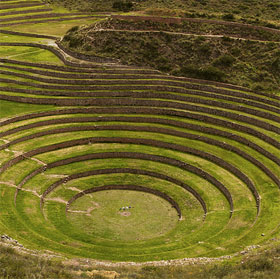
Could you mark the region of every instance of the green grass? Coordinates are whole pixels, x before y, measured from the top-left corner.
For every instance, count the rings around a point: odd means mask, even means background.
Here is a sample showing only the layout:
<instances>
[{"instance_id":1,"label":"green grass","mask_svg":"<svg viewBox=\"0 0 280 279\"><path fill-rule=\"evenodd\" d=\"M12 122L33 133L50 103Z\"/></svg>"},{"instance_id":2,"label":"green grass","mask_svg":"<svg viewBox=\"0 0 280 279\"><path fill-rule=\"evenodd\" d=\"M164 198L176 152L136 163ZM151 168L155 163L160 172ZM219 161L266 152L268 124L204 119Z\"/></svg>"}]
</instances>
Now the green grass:
<instances>
[{"instance_id":1,"label":"green grass","mask_svg":"<svg viewBox=\"0 0 280 279\"><path fill-rule=\"evenodd\" d=\"M271 240L279 238L279 190L276 184L259 168L243 157L222 147L205 143L200 137L205 137L232 145L263 163L275 176L279 178L279 166L273 161L252 148L230 137L206 134L198 128L186 128L153 122L105 121L99 118L98 121L45 125L16 132L0 139L1 144L40 132L58 128L93 126L105 126L102 130L55 133L15 144L0 152L1 166L22 153L50 145L67 141L92 137L152 139L165 143L171 143L203 151L220 158L238 169L252 181L260 196L260 210L258 215L254 198L244 181L221 165L194 154L148 144L98 143L79 145L39 154L31 158L26 158L0 174L0 233L9 235L37 254L55 252L68 265L62 268L58 257L55 262L34 259L29 255L22 257L13 250L6 250L6 263L0 255L0 278L31 278L29 272L36 272L40 278L106 278L103 268L94 265L82 266L86 258L114 261L135 261L166 260L190 257L217 257L237 253L249 246L259 244L272 251L262 253L267 259L256 254L242 259L244 264L239 263L240 258L236 256L225 264L200 266L140 267L118 267L112 266L105 268L119 273L118 278L213 278L274 278L279 269L271 260L278 261L277 255L279 248L270 244ZM226 38L212 39L199 36L168 35L162 32L148 36L131 34L101 32L96 35L88 29L86 34L96 36L93 49L87 53L116 57L132 65L131 69L140 70L137 65L151 66L170 73L189 76L207 74L206 68L211 66L226 74L221 80L257 89L278 93L278 73L273 62L278 56L278 44ZM1 126L1 132L45 120L82 117L125 116L157 118L214 128L246 138L279 158L279 149L248 133L235 131L234 126L223 127L217 123L169 115L121 113L117 111L119 104L114 104L113 111L107 114L99 113L97 106L91 106L92 113L66 114L23 120ZM203 170L227 187L233 199L234 209L231 217L229 203L217 188L203 177L174 164L136 158L108 158L87 160L50 168L21 183L29 174L46 164L82 155L107 152L135 152L171 158ZM184 10L195 3L179 3L174 0L172 9L154 10L162 7L163 2L151 3L147 0L135 6L148 14L190 16L203 17L203 13L208 9L206 17L223 18L227 1L214 12L210 7L219 5L215 1L202 3L198 2L193 10ZM177 214L168 202L154 195L136 191L120 190L101 191L84 196L76 200L66 213L66 202L81 191L105 185L140 185L165 193L178 203L182 211L182 220L178 220ZM28 47L10 47L0 46L0 57L30 62L57 65L65 65L49 51ZM37 24L31 23L5 28L9 30L63 36L69 28L82 24L94 23L97 19L87 19ZM167 100L170 105L174 101L165 97L188 96L192 97L200 93L215 94L215 89L227 87L211 85L198 89L200 82L181 79L176 86L166 86L161 92L164 97L153 96L152 100ZM33 88L37 85L56 84L50 75L26 73L22 65L15 69L4 68L14 63L6 63L0 68L11 72L0 76L12 80L32 82L34 86L18 85L8 82L0 85L15 88ZM63 108L51 106L43 106L1 101L0 122L10 118L34 112ZM250 100L250 96L277 101L273 96L260 95L255 92L229 89L247 94L233 101L217 98L213 95L196 97L203 101L215 100L221 103L249 108L279 116L279 113L245 104L242 100ZM103 91L101 98L106 97L106 93L114 91L116 85L128 85L123 94L130 88L130 81L145 81L147 86L154 80L159 82L169 80L169 76L150 71L152 76L143 73L131 78L116 80ZM143 173L128 172L95 174L65 181L42 198L42 194L53 184L70 175L84 172L111 168L141 169ZM95 78L83 78L98 84L109 70L125 77L127 68L120 65L94 64L93 69L100 75ZM280 139L279 134L252 124L209 113L200 114L250 127L276 140ZM0 42L36 42L48 45L49 40L2 34ZM201 104L203 108L218 108L222 111L229 111L280 127L278 122L252 114ZM228 36L237 31L203 24L197 35L220 32ZM199 193L205 202L207 209L206 217L198 200L182 187L182 183L187 184ZM199 137L194 139L184 136L176 136L166 133L153 132L152 128L165 128L172 132L185 132ZM107 130L106 125L121 125L129 127L146 127L147 131ZM278 17L273 12L265 20L266 10L259 18L259 26L272 22ZM255 3L246 21L251 22L257 18L256 12L264 3ZM192 93L172 92L184 87L185 83L196 86ZM233 13L236 21L242 21L243 7L238 14L229 8L226 13ZM38 97L32 94L4 92L0 93L15 96ZM129 216L123 216L120 207L132 205ZM63 93L77 91L78 87L70 89L66 87L58 90ZM146 27L132 22L129 28L140 29ZM263 33L265 40L275 40L276 36ZM168 26L168 31L183 31L177 26ZM66 8L57 6L52 11L64 13ZM82 27L78 33L70 32L70 36L78 36L86 30ZM47 82L34 82L33 77L43 77ZM125 28L128 22L120 22L115 27ZM100 9L112 5L111 1L101 4ZM16 77L17 72L28 74L26 78ZM134 90L132 97L139 98L140 90ZM175 101L180 104L199 105L192 102ZM153 28L164 30L165 26L155 24ZM84 40L76 49L83 52ZM197 32L197 26L192 25L189 32ZM191 64L197 64L201 71L195 71ZM92 91L87 85L82 91L86 93ZM60 77L59 80L71 81L76 79ZM105 26L109 21L102 21L99 26ZM243 30L241 36L245 37L250 35ZM166 181L167 176L178 181ZM26 261L30 261L30 268L26 269ZM158 178L153 173L161 174L164 178ZM40 69L40 67L26 66L30 69ZM47 70L51 72L64 73L59 70ZM72 262L78 262L75 267L69 266ZM261 34L253 33L255 40ZM127 42L134 42L132 49ZM2 18L13 18L18 16L14 15ZM84 69L77 68L80 75ZM200 113L194 109L193 116ZM19 184L22 190L15 191ZM90 10L93 6L83 6ZM164 44L166 48L156 48ZM106 79L112 82L113 76ZM189 110L175 109L179 112Z\"/></svg>"},{"instance_id":2,"label":"green grass","mask_svg":"<svg viewBox=\"0 0 280 279\"><path fill-rule=\"evenodd\" d=\"M244 225L244 221L246 225L246 219L238 217L238 218L231 222L233 223L233 227L231 226L229 227L231 232L233 235L235 234L240 235L240 229L242 229L242 227L247 227ZM236 185L236 183L233 178L234 177L229 178L231 177L227 174L223 174L219 175L220 174L216 172L218 171L214 171L213 174L220 179L221 179L224 177L228 177L229 179L230 180L225 183L227 183L230 181L235 185ZM73 168L77 170L78 172L79 168L77 163L76 166L72 164L70 167L71 168L65 167L65 170L62 169L61 169L63 174L65 174L65 171L66 169L66 172L68 168L71 174ZM237 163L237 158L230 156L235 164ZM80 163L80 168L83 170L85 170L85 165ZM110 167L110 163L108 162L104 162L104 166ZM46 142L51 143L50 139L52 138L50 137L48 138L46 138ZM270 210L273 210L268 208L272 206L269 206L267 209L269 213L267 214L271 214L272 211ZM122 166L119 164L123 164L124 161L118 161L118 166ZM216 242L219 240L215 240L213 244L217 246L219 242ZM59 191L57 192L60 196L63 193L62 188L59 193ZM240 224L237 227L234 234L234 230L233 228L236 227L236 224ZM223 154L222 156L220 153L220 156L229 158L230 157ZM44 145L45 143L41 141L40 140L40 145ZM256 169L255 169L251 171L253 172L251 173L256 173ZM62 155L65 156L65 151L62 151ZM52 173L59 173L58 170L57 170ZM242 200L239 201L241 202L237 203L241 205L242 204ZM159 153L164 154L168 154L165 152L163 153L162 151ZM111 159L112 166L115 164ZM223 241L224 240L220 239L220 243L223 243ZM104 149L107 151L109 151L108 147ZM202 149L207 149L204 147L199 147ZM50 158L48 153L46 158ZM33 148L37 145L32 144ZM155 151L157 153L159 152L156 148ZM146 167L148 167L149 170L151 167L151 165ZM141 152L143 152L143 146L141 149ZM248 171L248 166L246 166L246 170ZM200 251L206 251L205 248ZM100 147L96 150L100 151ZM74 153L72 152L71 152L73 157ZM207 168L209 169L209 162ZM100 166L95 166L98 168L101 166L99 165ZM99 135L103 134L101 133L99 132ZM55 139L57 137L51 137ZM197 143L196 145L195 143L196 147L198 147ZM117 150L115 148L115 146L113 150ZM55 151L56 155L58 155L57 151L56 153ZM182 158L186 158L184 155ZM29 184L31 185L35 182L31 183ZM58 197L56 194L54 197ZM264 203L264 208L266 207ZM89 136L90 136L90 134L86 135ZM178 139L175 141L178 142ZM175 140L171 140L169 141L173 141ZM106 135L106 132L105 134L102 135ZM71 138L73 135L72 133ZM198 163L197 159L196 162ZM143 168L143 164L142 167L140 168ZM95 135L97 135L96 132ZM19 148L22 149L22 147ZM66 190L65 194L67 192ZM189 144L192 145L194 144ZM177 170L176 173L178 172ZM260 179L259 182L261 181ZM75 187L75 182L74 185ZM246 202L245 205L246 207ZM211 243L210 241L209 244ZM126 134L128 134L127 132ZM150 150L149 152L151 152ZM182 156L181 154L180 156ZM32 182L31 180L30 182ZM271 225L273 225L272 223ZM69 137L68 138L69 140ZM239 164L240 166L240 163ZM90 168L90 165L89 166ZM201 166L202 168L202 165ZM70 192L69 193L70 195Z\"/></svg>"},{"instance_id":3,"label":"green grass","mask_svg":"<svg viewBox=\"0 0 280 279\"><path fill-rule=\"evenodd\" d=\"M76 173L80 172L97 169L113 168L117 166L129 168L138 168L146 170L151 170L160 173L162 169L167 170L163 174L171 176L184 182L198 191L205 198L206 202L209 206L209 210L216 210L219 208L227 208L227 203L223 197L219 197L219 191L212 186L212 185L201 178L189 172L186 179L186 172L178 168L154 162L149 162L145 160L113 159L102 159L104 160L87 161L59 167L48 170L45 174L38 177L37 176L30 180L24 187L28 189L39 189L38 184L40 185L41 189L40 193L47 189L54 181L60 178L53 178L50 176L55 174L64 175L68 174L71 169L75 167ZM129 174L123 175L110 175L110 177L102 176L101 181L106 178L107 183L114 184L114 182L119 176L120 178L116 183L120 184L122 183L121 179L129 179L129 183L133 184L137 182L141 184L149 183L146 181L142 181L144 177L140 176L138 181L138 176L132 175L132 178ZM85 177L84 179L79 179L79 189L83 190L87 189L90 185L98 186L100 182L97 179L88 181ZM57 190L59 194L53 193L56 197L62 194L65 188L62 184ZM73 181L68 183L69 187L76 187L77 182ZM171 190L174 185L171 185ZM154 184L158 187L161 186ZM66 197L69 198L68 194Z\"/></svg>"},{"instance_id":4,"label":"green grass","mask_svg":"<svg viewBox=\"0 0 280 279\"><path fill-rule=\"evenodd\" d=\"M81 25L92 24L98 20L96 18L92 19L89 18L85 19L80 19L70 20L59 22L40 23L36 24L36 30L34 30L34 24L26 24L13 26L13 31L22 32L23 32L47 35L59 36L63 36L66 32L68 30L73 27L77 25ZM9 29L6 26L5 29Z\"/></svg>"},{"instance_id":5,"label":"green grass","mask_svg":"<svg viewBox=\"0 0 280 279\"><path fill-rule=\"evenodd\" d=\"M78 170L78 168L73 165L72 164L70 169L74 168ZM109 163L105 163L105 166L110 167ZM65 171L62 172L65 173ZM113 162L112 161L112 163L113 163ZM118 165L119 167L119 164ZM96 167L97 167L97 166L96 165ZM150 168L150 167L149 166L149 168ZM57 172L56 171L56 173L57 173ZM77 183L76 182L76 184L77 184ZM71 184L70 183L70 185L71 185ZM74 183L74 185L75 185L75 184ZM217 220L217 219L216 218L216 220ZM239 233L238 234L239 236Z\"/></svg>"},{"instance_id":6,"label":"green grass","mask_svg":"<svg viewBox=\"0 0 280 279\"><path fill-rule=\"evenodd\" d=\"M107 162L105 165L108 166L109 166ZM72 165L71 167L73 167Z\"/></svg>"},{"instance_id":7,"label":"green grass","mask_svg":"<svg viewBox=\"0 0 280 279\"><path fill-rule=\"evenodd\" d=\"M45 39L35 38L20 36L15 35L1 34L0 41L1 43L8 42L19 42L26 43L27 41L33 43L47 44L52 41L51 40ZM1 57L2 59L2 56Z\"/></svg>"},{"instance_id":8,"label":"green grass","mask_svg":"<svg viewBox=\"0 0 280 279\"><path fill-rule=\"evenodd\" d=\"M67 217L70 222L81 231L90 235L118 241L135 241L153 238L164 234L175 227L178 218L176 212L169 203L162 199L150 194L142 193L131 191L124 191L116 190L114 191L105 191L91 195L91 196L79 199L71 206ZM123 206L132 206L131 210L122 211L118 210ZM83 211L81 212L71 212L73 211ZM124 215L129 213L129 216ZM88 209L90 213L87 213Z\"/></svg>"},{"instance_id":9,"label":"green grass","mask_svg":"<svg viewBox=\"0 0 280 279\"><path fill-rule=\"evenodd\" d=\"M54 107L52 106L45 106L39 105L25 104L17 103L1 100L0 107L0 117L2 118L14 116L16 114L20 114L38 111L47 110L48 110Z\"/></svg>"},{"instance_id":10,"label":"green grass","mask_svg":"<svg viewBox=\"0 0 280 279\"><path fill-rule=\"evenodd\" d=\"M46 61L50 64L54 64L63 65L63 64L54 54L49 51L33 47L15 46L0 46L0 54L2 58L5 58L16 59L20 61L29 61L38 63Z\"/></svg>"}]
</instances>

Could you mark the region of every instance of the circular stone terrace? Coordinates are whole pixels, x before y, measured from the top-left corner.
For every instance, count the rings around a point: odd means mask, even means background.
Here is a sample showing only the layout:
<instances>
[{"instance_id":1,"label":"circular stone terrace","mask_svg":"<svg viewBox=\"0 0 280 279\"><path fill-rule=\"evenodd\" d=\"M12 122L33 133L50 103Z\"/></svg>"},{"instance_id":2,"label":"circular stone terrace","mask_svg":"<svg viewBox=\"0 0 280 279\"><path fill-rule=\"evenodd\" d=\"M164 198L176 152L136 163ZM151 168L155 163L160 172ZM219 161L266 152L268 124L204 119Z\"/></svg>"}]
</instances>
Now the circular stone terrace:
<instances>
[{"instance_id":1,"label":"circular stone terrace","mask_svg":"<svg viewBox=\"0 0 280 279\"><path fill-rule=\"evenodd\" d=\"M23 41L26 35L14 34L0 44L0 50L7 55L0 59L0 100L4 107L13 105L20 109L0 120L0 213L0 231L16 239L27 248L54 251L70 257L83 257L101 260L124 261L150 261L194 257L217 257L235 253L250 245L261 243L279 234L279 221L280 197L279 193L280 137L280 96L263 94L232 85L165 75L155 70L127 66L111 63L88 62L78 63L66 59L64 53L52 45ZM7 57L11 49L16 53L26 52L30 55L23 59ZM34 62L34 50L39 51L46 61ZM26 103L29 109L24 110Z\"/></svg>"}]
</instances>

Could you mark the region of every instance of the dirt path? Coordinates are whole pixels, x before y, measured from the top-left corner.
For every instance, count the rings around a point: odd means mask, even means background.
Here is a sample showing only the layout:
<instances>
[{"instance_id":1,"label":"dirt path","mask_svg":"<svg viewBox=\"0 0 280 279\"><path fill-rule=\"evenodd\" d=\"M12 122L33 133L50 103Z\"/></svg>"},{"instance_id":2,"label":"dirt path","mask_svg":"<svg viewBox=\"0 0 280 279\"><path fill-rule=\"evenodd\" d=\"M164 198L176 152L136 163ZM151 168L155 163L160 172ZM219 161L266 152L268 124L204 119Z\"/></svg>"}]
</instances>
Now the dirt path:
<instances>
[{"instance_id":1,"label":"dirt path","mask_svg":"<svg viewBox=\"0 0 280 279\"><path fill-rule=\"evenodd\" d=\"M96 29L98 30L94 30L94 32L119 32L138 33L162 33L172 35L192 36L199 37L219 38L221 38L225 37L225 35L205 34L199 34L180 32L167 31L151 30L137 30L119 29ZM226 34L226 37L235 40L241 40L245 41L247 40L257 42L265 43L272 42L280 44L280 42L274 41L269 41L253 39L235 36L227 36ZM93 40L94 40L94 38L87 35L87 37Z\"/></svg>"},{"instance_id":2,"label":"dirt path","mask_svg":"<svg viewBox=\"0 0 280 279\"><path fill-rule=\"evenodd\" d=\"M53 197L55 198L49 198L45 200L50 201L54 201L59 202L65 204L67 204L67 201L63 200L64 199L57 197Z\"/></svg>"},{"instance_id":3,"label":"dirt path","mask_svg":"<svg viewBox=\"0 0 280 279\"><path fill-rule=\"evenodd\" d=\"M40 196L39 193L37 191L25 188L18 188L18 186L17 185L10 182L4 181L0 181L0 184L3 184L9 187L17 189L21 191L23 191L27 192L32 193L39 198L41 198L41 194Z\"/></svg>"},{"instance_id":4,"label":"dirt path","mask_svg":"<svg viewBox=\"0 0 280 279\"><path fill-rule=\"evenodd\" d=\"M83 211L84 210L67 210L67 212L74 213L79 213L84 214L88 216L90 216L92 211L96 209L98 207L89 207L88 209Z\"/></svg>"}]
</instances>

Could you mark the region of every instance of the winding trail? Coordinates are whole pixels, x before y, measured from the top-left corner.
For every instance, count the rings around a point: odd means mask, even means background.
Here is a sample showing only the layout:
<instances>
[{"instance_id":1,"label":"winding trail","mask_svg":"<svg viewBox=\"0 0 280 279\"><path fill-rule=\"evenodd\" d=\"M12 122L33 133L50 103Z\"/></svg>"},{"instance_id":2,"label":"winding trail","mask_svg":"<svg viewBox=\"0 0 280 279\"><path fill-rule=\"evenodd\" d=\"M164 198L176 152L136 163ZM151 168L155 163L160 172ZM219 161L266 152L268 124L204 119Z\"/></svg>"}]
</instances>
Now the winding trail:
<instances>
[{"instance_id":1,"label":"winding trail","mask_svg":"<svg viewBox=\"0 0 280 279\"><path fill-rule=\"evenodd\" d=\"M159 34L163 33L164 34L172 35L176 35L192 37L197 37L216 38L221 38L225 37L225 35L211 34L197 34L193 33L177 32L161 30L162 31L154 30L139 30L119 29L105 29L99 28L101 29L92 30L91 33L96 32L118 32L135 33L152 34L154 33ZM280 44L280 41L273 41L267 40L253 39L235 36L226 36L227 38L235 40L250 41L254 42L267 43L271 42ZM87 37L93 41L96 39L87 34L86 37Z\"/></svg>"}]
</instances>

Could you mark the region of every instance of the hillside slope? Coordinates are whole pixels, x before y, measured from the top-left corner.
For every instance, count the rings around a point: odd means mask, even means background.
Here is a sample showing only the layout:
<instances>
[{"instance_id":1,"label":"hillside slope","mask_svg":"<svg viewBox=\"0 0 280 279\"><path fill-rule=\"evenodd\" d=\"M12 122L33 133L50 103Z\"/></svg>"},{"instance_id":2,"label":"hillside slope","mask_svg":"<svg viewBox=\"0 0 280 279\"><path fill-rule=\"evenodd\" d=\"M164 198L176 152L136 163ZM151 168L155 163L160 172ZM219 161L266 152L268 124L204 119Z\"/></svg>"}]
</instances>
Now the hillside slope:
<instances>
[{"instance_id":1,"label":"hillside slope","mask_svg":"<svg viewBox=\"0 0 280 279\"><path fill-rule=\"evenodd\" d=\"M45 0L45 2L52 3L58 5L63 5L70 9L75 9L85 11L121 11L119 10L128 11L128 10L135 11L144 11L155 14L164 12L169 14L175 12L187 16L200 14L202 16L221 16L230 14L237 19L249 20L257 22L261 21L266 21L272 23L279 21L280 17L280 8L279 1L275 0L255 0L249 1L237 0L233 1L225 0L221 1L217 0L159 0L160 1L148 0L135 1L127 0L105 0L107 1L98 0L94 1L86 0L75 1L71 0Z\"/></svg>"},{"instance_id":2,"label":"hillside slope","mask_svg":"<svg viewBox=\"0 0 280 279\"><path fill-rule=\"evenodd\" d=\"M62 41L63 46L73 51L85 54L118 59L124 64L151 67L170 74L182 76L212 80L230 83L241 86L248 87L254 90L270 92L278 92L280 84L280 31L272 29L253 28L249 25L230 24L226 22L206 21L192 21L175 18L125 17L118 16L89 26L72 29L64 37Z\"/></svg>"}]
</instances>

